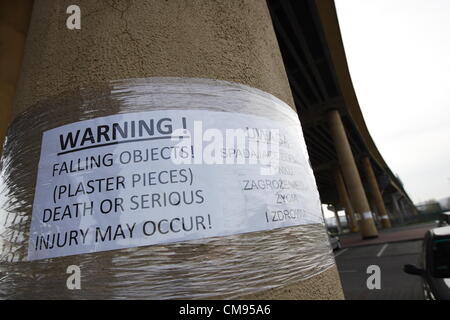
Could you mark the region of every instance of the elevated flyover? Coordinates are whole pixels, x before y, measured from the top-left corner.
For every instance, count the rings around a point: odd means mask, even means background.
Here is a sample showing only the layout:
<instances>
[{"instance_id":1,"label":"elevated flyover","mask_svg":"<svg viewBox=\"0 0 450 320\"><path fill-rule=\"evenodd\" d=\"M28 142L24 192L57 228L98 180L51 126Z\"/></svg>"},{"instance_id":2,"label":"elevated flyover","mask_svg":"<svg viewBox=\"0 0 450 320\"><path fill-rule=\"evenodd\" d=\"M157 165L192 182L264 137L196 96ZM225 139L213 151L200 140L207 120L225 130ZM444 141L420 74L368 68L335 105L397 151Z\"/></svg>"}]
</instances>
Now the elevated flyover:
<instances>
[{"instance_id":1,"label":"elevated flyover","mask_svg":"<svg viewBox=\"0 0 450 320\"><path fill-rule=\"evenodd\" d=\"M363 237L375 237L377 232L370 223L365 225L365 220L370 218L367 212L371 213L376 225L389 228L392 223L402 223L405 216L417 213L399 178L391 171L378 150L366 126L349 73L334 2L330 0L269 0L268 4L296 105L303 128L311 163L316 179L322 202L326 204L331 204L338 209L345 208L347 217L355 232L360 225ZM345 134L339 128L341 123Z\"/></svg>"}]
</instances>

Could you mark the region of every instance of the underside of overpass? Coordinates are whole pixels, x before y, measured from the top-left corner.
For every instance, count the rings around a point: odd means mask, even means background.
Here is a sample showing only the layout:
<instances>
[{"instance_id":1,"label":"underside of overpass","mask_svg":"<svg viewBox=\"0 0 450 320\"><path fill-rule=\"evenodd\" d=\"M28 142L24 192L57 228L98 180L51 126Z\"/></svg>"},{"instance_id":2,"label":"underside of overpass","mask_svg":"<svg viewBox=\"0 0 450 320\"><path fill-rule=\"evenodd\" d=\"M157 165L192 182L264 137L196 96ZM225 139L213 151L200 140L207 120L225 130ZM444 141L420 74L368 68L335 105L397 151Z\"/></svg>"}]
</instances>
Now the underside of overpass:
<instances>
[{"instance_id":1,"label":"underside of overpass","mask_svg":"<svg viewBox=\"0 0 450 320\"><path fill-rule=\"evenodd\" d=\"M297 109L302 125L311 163L316 179L322 202L326 204L332 204L342 209L333 172L340 166L326 114L331 110L338 110L342 120L365 190L368 190L368 180L364 170L362 161L366 156L371 164L382 196L392 220L397 220L397 211L401 211L400 217L404 214L416 214L416 209L405 191L399 178L393 174L384 160L371 137L364 121L352 83L348 68L338 22L334 1L330 0L269 0L268 4ZM402 202L399 206L396 202L400 198ZM372 208L374 203L370 202Z\"/></svg>"}]
</instances>

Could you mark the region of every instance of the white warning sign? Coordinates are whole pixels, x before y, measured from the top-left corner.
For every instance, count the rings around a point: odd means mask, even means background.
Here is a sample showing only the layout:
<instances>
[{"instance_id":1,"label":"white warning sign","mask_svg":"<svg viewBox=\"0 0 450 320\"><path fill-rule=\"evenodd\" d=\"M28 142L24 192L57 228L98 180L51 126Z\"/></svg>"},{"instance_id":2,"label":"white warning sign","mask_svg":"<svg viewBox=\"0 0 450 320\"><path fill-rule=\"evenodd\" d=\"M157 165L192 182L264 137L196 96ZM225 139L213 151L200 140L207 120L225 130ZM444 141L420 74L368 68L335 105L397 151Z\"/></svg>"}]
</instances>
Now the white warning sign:
<instances>
[{"instance_id":1,"label":"white warning sign","mask_svg":"<svg viewBox=\"0 0 450 320\"><path fill-rule=\"evenodd\" d=\"M27 259L32 260L110 250L236 234L313 223L323 223L317 189L309 162L300 124L294 111L290 121L274 121L267 118L248 114L206 110L187 110L176 109L139 112L102 117L66 125L44 132L33 207Z\"/></svg>"}]
</instances>

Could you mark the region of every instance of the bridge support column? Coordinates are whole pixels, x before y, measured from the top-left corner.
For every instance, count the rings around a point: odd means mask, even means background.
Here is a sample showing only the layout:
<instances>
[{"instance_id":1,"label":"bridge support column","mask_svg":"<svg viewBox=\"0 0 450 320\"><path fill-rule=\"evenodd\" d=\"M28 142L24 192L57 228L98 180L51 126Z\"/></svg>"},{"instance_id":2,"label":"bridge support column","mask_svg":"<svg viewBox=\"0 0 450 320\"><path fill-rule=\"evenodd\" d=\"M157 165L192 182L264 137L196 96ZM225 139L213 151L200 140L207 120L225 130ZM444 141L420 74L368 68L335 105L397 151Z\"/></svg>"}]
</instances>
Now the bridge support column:
<instances>
[{"instance_id":1,"label":"bridge support column","mask_svg":"<svg viewBox=\"0 0 450 320\"><path fill-rule=\"evenodd\" d=\"M15 1L0 1L0 94L0 156L1 154L5 136L11 117L13 100L16 88L16 84L19 77L20 69L24 50L25 40L31 14L32 4L32 0L17 0Z\"/></svg>"},{"instance_id":2,"label":"bridge support column","mask_svg":"<svg viewBox=\"0 0 450 320\"><path fill-rule=\"evenodd\" d=\"M341 205L344 207L351 232L356 232L359 230L358 227L358 223L355 218L352 206L348 195L342 175L338 167L335 170L335 179Z\"/></svg>"},{"instance_id":3,"label":"bridge support column","mask_svg":"<svg viewBox=\"0 0 450 320\"><path fill-rule=\"evenodd\" d=\"M376 179L369 157L363 157L363 164L368 184L370 194L375 205L377 210L378 215L381 221L382 228L391 228L391 223L381 194Z\"/></svg>"},{"instance_id":4,"label":"bridge support column","mask_svg":"<svg viewBox=\"0 0 450 320\"><path fill-rule=\"evenodd\" d=\"M400 208L404 215L410 218L411 216L412 218L413 214L410 210L408 210L405 205L405 200L403 196L401 197L400 197L398 201L399 203Z\"/></svg>"},{"instance_id":5,"label":"bridge support column","mask_svg":"<svg viewBox=\"0 0 450 320\"><path fill-rule=\"evenodd\" d=\"M400 209L398 201L398 197L395 193L393 194L392 195L392 199L393 205L395 209L396 212L398 213L400 222L403 226L404 222L404 214L402 210Z\"/></svg>"},{"instance_id":6,"label":"bridge support column","mask_svg":"<svg viewBox=\"0 0 450 320\"><path fill-rule=\"evenodd\" d=\"M338 229L338 234L342 234L342 226L339 215L338 214L337 206L335 205L333 205L333 209L336 221L337 231Z\"/></svg>"},{"instance_id":7,"label":"bridge support column","mask_svg":"<svg viewBox=\"0 0 450 320\"><path fill-rule=\"evenodd\" d=\"M21 76L18 83L13 115L17 117L34 106L47 103L56 97L61 100L65 97L78 92L78 88L89 88L90 92L104 90L110 82L119 79L151 77L184 77L216 79L233 81L265 91L281 99L295 109L294 103L266 1L101 1L79 0L75 2L81 9L81 30L67 30L65 23L67 17L66 8L74 2L66 0L44 0L36 3L33 12ZM272 289L258 291L244 297L249 299L342 299L343 295L336 266L332 265L326 270L303 281L294 282ZM54 279L54 271L59 259L51 267L40 269L40 283ZM96 257L107 260L118 253L108 251L96 253ZM202 250L186 248L180 255L202 254ZM114 296L119 286L111 286L101 295ZM91 272L85 283L95 283L98 273ZM153 252L151 247L139 247L140 251ZM138 297L143 297L144 292L139 292ZM73 259L84 258L81 254ZM312 228L317 226L306 226L303 228ZM101 268L100 264L91 266ZM138 278L135 282L140 286ZM188 278L181 281L189 282ZM30 192L34 191L30 185Z\"/></svg>"},{"instance_id":8,"label":"bridge support column","mask_svg":"<svg viewBox=\"0 0 450 320\"><path fill-rule=\"evenodd\" d=\"M361 214L360 227L360 231L363 239L377 237L378 233L374 222L361 180L351 149L339 112L336 110L330 110L327 115L332 137L333 137L339 163L346 186L347 186L351 202L356 213Z\"/></svg>"}]
</instances>

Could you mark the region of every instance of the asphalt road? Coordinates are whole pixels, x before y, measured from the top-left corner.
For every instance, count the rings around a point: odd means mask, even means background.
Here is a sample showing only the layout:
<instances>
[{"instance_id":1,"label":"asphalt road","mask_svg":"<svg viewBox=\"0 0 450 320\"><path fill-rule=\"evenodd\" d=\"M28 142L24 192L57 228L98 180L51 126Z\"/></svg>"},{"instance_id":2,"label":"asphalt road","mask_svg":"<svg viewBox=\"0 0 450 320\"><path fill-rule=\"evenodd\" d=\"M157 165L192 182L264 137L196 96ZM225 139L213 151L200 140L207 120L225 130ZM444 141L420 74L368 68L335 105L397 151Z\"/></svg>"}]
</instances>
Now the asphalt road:
<instances>
[{"instance_id":1,"label":"asphalt road","mask_svg":"<svg viewBox=\"0 0 450 320\"><path fill-rule=\"evenodd\" d=\"M412 241L392 243L355 247L340 250L335 252L335 257L342 283L346 299L353 300L376 300L380 299L393 300L421 300L424 298L420 278L415 276L405 274L402 270L404 264L417 264L421 248L422 240L417 241ZM369 290L367 287L367 279L371 274L366 273L369 265L377 265L380 267L381 285L381 289L375 289Z\"/></svg>"}]
</instances>

